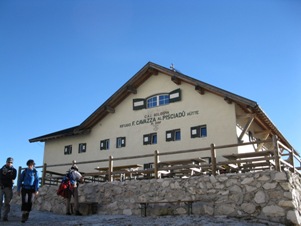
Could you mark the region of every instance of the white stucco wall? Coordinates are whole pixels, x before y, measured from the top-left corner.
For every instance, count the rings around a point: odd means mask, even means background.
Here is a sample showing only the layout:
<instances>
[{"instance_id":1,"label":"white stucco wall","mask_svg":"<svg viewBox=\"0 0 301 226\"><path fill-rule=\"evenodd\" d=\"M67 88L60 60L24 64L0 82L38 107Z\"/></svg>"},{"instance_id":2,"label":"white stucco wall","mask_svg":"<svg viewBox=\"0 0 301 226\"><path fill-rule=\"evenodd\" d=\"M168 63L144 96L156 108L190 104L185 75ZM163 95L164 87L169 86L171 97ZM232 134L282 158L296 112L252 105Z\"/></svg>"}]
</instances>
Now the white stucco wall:
<instances>
[{"instance_id":1,"label":"white stucco wall","mask_svg":"<svg viewBox=\"0 0 301 226\"><path fill-rule=\"evenodd\" d=\"M237 138L235 104L228 104L222 97L206 92L203 96L194 90L194 86L184 83L177 85L167 76L160 74L151 77L137 89L137 94L132 94L115 108L115 113L108 115L94 126L90 134L58 139L46 142L45 147L44 160L48 165L52 164L72 162L75 158L78 162L108 158L111 154L114 158L120 157L141 155L152 153L157 149L161 153L172 151L209 147L211 143L218 145L230 144L237 143ZM146 98L155 94L164 93L168 93L180 87L182 94L182 99L181 101L154 108L134 111L132 106L134 98ZM207 137L191 139L190 135L190 128L199 125L207 125ZM165 138L167 130L181 129L181 141L166 142ZM158 142L154 145L143 145L143 135L147 134L157 132ZM210 151L206 152L186 154L167 157L166 155L159 158L162 160L169 158L198 157L210 156ZM154 161L152 157L147 159L137 159L114 163L115 165L133 162L141 164ZM126 137L126 147L122 148L116 148L116 137ZM100 150L100 140L110 139L110 150ZM80 170L88 172L92 171L96 165L107 166L107 164L82 165ZM235 148L216 151L218 158L224 154L231 152L238 152ZM87 149L86 153L78 153L78 143L87 143ZM71 144L73 148L71 155L64 155L64 147ZM145 123L143 124L139 121L149 117L156 119L156 123ZM176 114L177 112L179 117L171 119L163 118L169 114Z\"/></svg>"}]
</instances>

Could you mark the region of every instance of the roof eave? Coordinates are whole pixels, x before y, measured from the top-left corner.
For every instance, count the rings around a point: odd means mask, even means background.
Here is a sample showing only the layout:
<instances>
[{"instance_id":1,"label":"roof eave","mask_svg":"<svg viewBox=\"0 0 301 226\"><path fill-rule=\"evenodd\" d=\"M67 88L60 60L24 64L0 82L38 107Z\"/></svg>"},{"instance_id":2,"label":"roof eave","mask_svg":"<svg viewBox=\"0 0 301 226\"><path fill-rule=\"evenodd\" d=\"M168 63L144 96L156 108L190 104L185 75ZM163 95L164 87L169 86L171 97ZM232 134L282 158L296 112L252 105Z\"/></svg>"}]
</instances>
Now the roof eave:
<instances>
[{"instance_id":1,"label":"roof eave","mask_svg":"<svg viewBox=\"0 0 301 226\"><path fill-rule=\"evenodd\" d=\"M39 142L44 142L49 140L56 139L64 137L71 136L79 134L82 134L88 131L84 131L78 132L77 130L78 126L74 126L76 127L73 127L62 130L52 133L37 137L30 139L29 140L30 143Z\"/></svg>"}]
</instances>

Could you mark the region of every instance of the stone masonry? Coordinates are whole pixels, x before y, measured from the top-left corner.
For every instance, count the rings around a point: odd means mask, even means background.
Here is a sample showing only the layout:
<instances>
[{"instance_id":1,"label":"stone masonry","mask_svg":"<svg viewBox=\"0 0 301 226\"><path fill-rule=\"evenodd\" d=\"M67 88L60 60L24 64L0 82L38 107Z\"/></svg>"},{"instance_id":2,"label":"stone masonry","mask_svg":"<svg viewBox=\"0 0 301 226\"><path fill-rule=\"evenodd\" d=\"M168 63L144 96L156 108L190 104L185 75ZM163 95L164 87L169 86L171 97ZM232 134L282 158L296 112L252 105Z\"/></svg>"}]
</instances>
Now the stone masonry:
<instances>
[{"instance_id":1,"label":"stone masonry","mask_svg":"<svg viewBox=\"0 0 301 226\"><path fill-rule=\"evenodd\" d=\"M299 176L290 172L278 172L269 170L255 173L233 174L225 174L214 176L205 175L179 179L169 178L145 180L129 180L122 182L116 181L112 182L94 183L87 183L79 186L79 198L81 205L80 210L85 214L84 203L98 202L97 214L109 214L140 215L141 211L140 202L155 201L195 200L193 207L193 215L204 215L217 216L224 215L233 217L250 218L250 217L282 223L288 225L301 225L301 181ZM59 186L43 186L35 200L34 204L34 208L38 210L48 211L61 214L65 214L65 200L55 194ZM162 203L158 204L150 204L147 209L147 215L174 215L187 214L187 208L185 203ZM13 202L20 205L20 198L15 193Z\"/></svg>"}]
</instances>

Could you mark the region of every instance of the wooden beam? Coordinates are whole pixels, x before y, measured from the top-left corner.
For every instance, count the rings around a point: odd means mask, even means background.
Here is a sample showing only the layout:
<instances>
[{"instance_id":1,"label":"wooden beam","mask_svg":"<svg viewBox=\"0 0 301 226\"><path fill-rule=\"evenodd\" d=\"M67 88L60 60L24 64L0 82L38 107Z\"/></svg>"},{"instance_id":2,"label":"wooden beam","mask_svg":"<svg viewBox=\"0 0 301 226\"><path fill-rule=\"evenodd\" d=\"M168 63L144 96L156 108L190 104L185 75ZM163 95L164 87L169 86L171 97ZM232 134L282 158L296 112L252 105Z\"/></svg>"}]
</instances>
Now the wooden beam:
<instances>
[{"instance_id":1,"label":"wooden beam","mask_svg":"<svg viewBox=\"0 0 301 226\"><path fill-rule=\"evenodd\" d=\"M202 95L206 94L205 93L205 89L198 85L196 85L195 88L195 90L201 94Z\"/></svg>"},{"instance_id":2,"label":"wooden beam","mask_svg":"<svg viewBox=\"0 0 301 226\"><path fill-rule=\"evenodd\" d=\"M233 100L226 96L225 98L224 96L224 100L229 104L233 104L232 103Z\"/></svg>"},{"instance_id":3,"label":"wooden beam","mask_svg":"<svg viewBox=\"0 0 301 226\"><path fill-rule=\"evenodd\" d=\"M264 130L262 131L256 131L255 130L254 135L259 136L265 136L270 134L271 132L271 130Z\"/></svg>"},{"instance_id":4,"label":"wooden beam","mask_svg":"<svg viewBox=\"0 0 301 226\"><path fill-rule=\"evenodd\" d=\"M158 170L159 156L159 151L157 150L155 150L154 155L154 169L155 179L158 179Z\"/></svg>"},{"instance_id":5,"label":"wooden beam","mask_svg":"<svg viewBox=\"0 0 301 226\"><path fill-rule=\"evenodd\" d=\"M242 115L238 115L237 118L238 119L244 119L254 117L257 115L255 114L246 114Z\"/></svg>"},{"instance_id":6,"label":"wooden beam","mask_svg":"<svg viewBox=\"0 0 301 226\"><path fill-rule=\"evenodd\" d=\"M181 84L181 80L176 76L174 74L171 78L171 79L175 84L180 85Z\"/></svg>"},{"instance_id":7,"label":"wooden beam","mask_svg":"<svg viewBox=\"0 0 301 226\"><path fill-rule=\"evenodd\" d=\"M272 140L273 138L274 153L275 161L275 165L276 171L281 172L280 158L279 154L279 150L278 141L277 143L278 137L275 135L273 135Z\"/></svg>"},{"instance_id":8,"label":"wooden beam","mask_svg":"<svg viewBox=\"0 0 301 226\"><path fill-rule=\"evenodd\" d=\"M257 152L261 151L260 150L264 145L264 143L260 143L260 145L259 143L255 151ZM260 140L267 140L269 136L269 132L262 135L266 135L263 137L264 138ZM266 132L268 131L263 131ZM258 135L257 133L256 135Z\"/></svg>"},{"instance_id":9,"label":"wooden beam","mask_svg":"<svg viewBox=\"0 0 301 226\"><path fill-rule=\"evenodd\" d=\"M249 112L253 112L253 108L251 106L247 105L246 108Z\"/></svg>"},{"instance_id":10,"label":"wooden beam","mask_svg":"<svg viewBox=\"0 0 301 226\"><path fill-rule=\"evenodd\" d=\"M149 71L147 72L153 75L158 75L158 70L157 70L153 68L150 68L146 71Z\"/></svg>"},{"instance_id":11,"label":"wooden beam","mask_svg":"<svg viewBox=\"0 0 301 226\"><path fill-rule=\"evenodd\" d=\"M110 113L115 113L115 109L107 105L106 107L105 105L105 110Z\"/></svg>"},{"instance_id":12,"label":"wooden beam","mask_svg":"<svg viewBox=\"0 0 301 226\"><path fill-rule=\"evenodd\" d=\"M238 142L241 142L243 137L249 129L254 119L254 117L252 117L252 119L251 117L245 126L243 130L238 139Z\"/></svg>"},{"instance_id":13,"label":"wooden beam","mask_svg":"<svg viewBox=\"0 0 301 226\"><path fill-rule=\"evenodd\" d=\"M91 131L91 129L84 129L78 130L80 129L75 129L74 132L74 134L89 134Z\"/></svg>"},{"instance_id":14,"label":"wooden beam","mask_svg":"<svg viewBox=\"0 0 301 226\"><path fill-rule=\"evenodd\" d=\"M134 94L137 94L137 89L130 85L128 86L127 87L127 91Z\"/></svg>"},{"instance_id":15,"label":"wooden beam","mask_svg":"<svg viewBox=\"0 0 301 226\"><path fill-rule=\"evenodd\" d=\"M215 144L212 143L210 146L211 152L211 158L212 168L212 172L213 176L215 176L217 172L216 173L217 168L216 161L216 153Z\"/></svg>"}]
</instances>

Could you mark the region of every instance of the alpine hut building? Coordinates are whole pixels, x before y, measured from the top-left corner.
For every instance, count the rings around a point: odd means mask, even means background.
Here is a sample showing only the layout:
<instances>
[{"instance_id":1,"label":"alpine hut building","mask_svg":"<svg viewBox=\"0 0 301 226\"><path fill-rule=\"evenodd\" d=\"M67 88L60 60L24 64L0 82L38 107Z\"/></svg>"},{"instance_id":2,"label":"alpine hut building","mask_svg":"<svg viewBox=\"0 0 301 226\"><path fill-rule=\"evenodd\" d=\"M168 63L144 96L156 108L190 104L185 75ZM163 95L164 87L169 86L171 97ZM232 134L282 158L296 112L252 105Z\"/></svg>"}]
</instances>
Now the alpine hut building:
<instances>
[{"instance_id":1,"label":"alpine hut building","mask_svg":"<svg viewBox=\"0 0 301 226\"><path fill-rule=\"evenodd\" d=\"M173 69L166 68L151 62L150 61L87 118L77 126L30 139L29 142L44 142L44 163L55 171L64 173L71 165L62 166L75 160L79 163L89 162L89 164L81 164L79 167L81 172L94 172L96 167L108 167L108 161L101 161L113 158L115 166L129 164L140 164L146 167L150 163L154 162L154 152L158 150L160 161L194 158L200 158L210 161L211 157L210 151L186 152L168 155L166 153L207 148L213 145L241 144L252 141L262 141L270 139L276 135L279 141L293 151L293 148L256 102L185 75ZM254 145L241 145L216 150L216 161L226 160L224 156L235 153L258 152L273 149L273 142ZM50 165L60 165L59 167L51 168ZM146 156L141 158L133 158L138 156Z\"/></svg>"}]
</instances>

